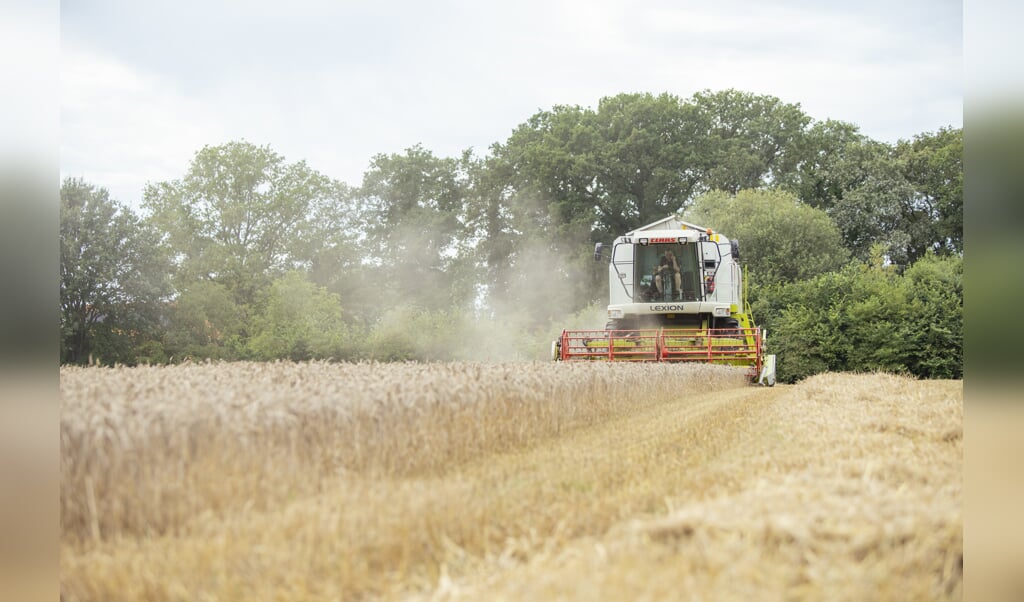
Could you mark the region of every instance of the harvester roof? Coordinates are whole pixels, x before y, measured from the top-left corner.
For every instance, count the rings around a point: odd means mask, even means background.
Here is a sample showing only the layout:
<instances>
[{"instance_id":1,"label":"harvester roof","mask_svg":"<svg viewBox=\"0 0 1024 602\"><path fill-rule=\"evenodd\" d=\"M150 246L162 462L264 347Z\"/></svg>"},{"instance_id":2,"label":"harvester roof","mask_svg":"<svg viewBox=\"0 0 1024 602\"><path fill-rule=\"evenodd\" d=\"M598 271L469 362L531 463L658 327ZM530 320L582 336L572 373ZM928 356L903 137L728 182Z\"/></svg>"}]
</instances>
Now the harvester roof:
<instances>
[{"instance_id":1,"label":"harvester roof","mask_svg":"<svg viewBox=\"0 0 1024 602\"><path fill-rule=\"evenodd\" d=\"M670 215L665 218L638 228L632 231L626 233L626 235L635 235L641 232L648 232L658 230L695 230L701 232L707 231L706 227L683 221L677 215Z\"/></svg>"}]
</instances>

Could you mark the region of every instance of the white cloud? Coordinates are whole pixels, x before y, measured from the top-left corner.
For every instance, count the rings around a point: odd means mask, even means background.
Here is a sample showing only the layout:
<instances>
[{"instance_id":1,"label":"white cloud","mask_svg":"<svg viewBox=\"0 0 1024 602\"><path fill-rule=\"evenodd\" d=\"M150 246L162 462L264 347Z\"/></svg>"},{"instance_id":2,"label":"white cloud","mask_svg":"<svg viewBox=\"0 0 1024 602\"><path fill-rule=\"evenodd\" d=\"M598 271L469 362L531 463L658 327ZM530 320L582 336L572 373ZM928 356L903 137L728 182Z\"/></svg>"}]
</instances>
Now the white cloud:
<instances>
[{"instance_id":1,"label":"white cloud","mask_svg":"<svg viewBox=\"0 0 1024 602\"><path fill-rule=\"evenodd\" d=\"M961 125L962 73L959 36L943 37L925 27L910 29L903 20L886 21L875 14L801 9L795 6L766 3L719 3L711 5L658 5L639 12L634 21L651 24L647 33L636 37L631 48L622 47L619 56L643 57L644 66L637 75L662 86L651 91L664 89L683 96L704 88L715 90L731 87L779 97L788 102L797 102L816 119L831 118L854 122L871 136L890 141L944 125Z\"/></svg>"},{"instance_id":2,"label":"white cloud","mask_svg":"<svg viewBox=\"0 0 1024 602\"><path fill-rule=\"evenodd\" d=\"M65 22L64 69L62 172L109 188L116 198L135 203L146 181L180 178L194 153L204 145L242 139L269 145L291 161L303 159L323 173L355 185L376 153L396 153L418 142L443 157L472 146L481 154L537 111L558 104L596 105L601 97L622 92L667 92L686 97L699 90L732 87L800 103L811 116L855 122L869 135L891 141L945 125L960 125L960 40L937 34L908 16L891 17L885 7L840 13L810 2L801 8L793 3L630 3L618 0L533 0L515 5L453 1L428 4L393 2L359 8L308 3L281 13L281 4L263 3L233 19L223 5L202 3L203 18L191 37L177 31L199 7L170 10L167 6L126 5L127 22L106 23L122 13L79 4ZM176 20L149 36L138 33L152 26L154 15ZM105 37L99 26L124 33L124 38Z\"/></svg>"},{"instance_id":3,"label":"white cloud","mask_svg":"<svg viewBox=\"0 0 1024 602\"><path fill-rule=\"evenodd\" d=\"M176 89L173 83L151 73L141 73L128 67L115 58L99 54L83 46L65 41L62 64L61 129L61 176L83 177L92 183L108 188L115 199L138 207L145 182L179 178L194 152L221 135L217 121L198 99L186 97Z\"/></svg>"}]
</instances>

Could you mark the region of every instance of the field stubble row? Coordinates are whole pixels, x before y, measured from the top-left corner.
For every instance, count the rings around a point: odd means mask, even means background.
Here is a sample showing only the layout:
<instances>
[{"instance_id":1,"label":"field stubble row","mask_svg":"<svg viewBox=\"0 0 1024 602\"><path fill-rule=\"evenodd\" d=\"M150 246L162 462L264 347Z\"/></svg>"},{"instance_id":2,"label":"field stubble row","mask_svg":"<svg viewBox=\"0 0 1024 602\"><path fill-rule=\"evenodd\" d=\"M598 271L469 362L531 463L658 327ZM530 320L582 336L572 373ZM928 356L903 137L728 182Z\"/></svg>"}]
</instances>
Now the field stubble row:
<instances>
[{"instance_id":1,"label":"field stubble row","mask_svg":"<svg viewBox=\"0 0 1024 602\"><path fill-rule=\"evenodd\" d=\"M959 381L923 381L888 375L822 374L797 385L743 398L722 392L751 411L738 413L733 403L726 421L713 426L735 432L726 445L683 468L687 476L670 489L661 513L634 516L613 525L599 537L580 537L548 555L537 555L515 566L485 571L469 580L445 582L446 598L508 600L540 599L865 600L958 600L963 598L963 384Z\"/></svg>"}]
</instances>

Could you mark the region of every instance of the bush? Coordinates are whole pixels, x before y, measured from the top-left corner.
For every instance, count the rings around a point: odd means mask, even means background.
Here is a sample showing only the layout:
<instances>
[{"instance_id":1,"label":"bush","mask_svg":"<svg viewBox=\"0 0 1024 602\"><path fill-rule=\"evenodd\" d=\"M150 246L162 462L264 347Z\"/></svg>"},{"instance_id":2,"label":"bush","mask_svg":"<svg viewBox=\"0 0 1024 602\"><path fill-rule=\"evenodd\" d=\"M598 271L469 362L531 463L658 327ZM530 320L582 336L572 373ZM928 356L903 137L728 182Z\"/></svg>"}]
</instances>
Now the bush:
<instances>
[{"instance_id":1,"label":"bush","mask_svg":"<svg viewBox=\"0 0 1024 602\"><path fill-rule=\"evenodd\" d=\"M208 281L195 281L183 290L169 309L169 322L165 338L165 348L171 362L188 358L201 359L240 359L245 353L243 340L248 309L236 304L227 288L219 283Z\"/></svg>"},{"instance_id":2,"label":"bush","mask_svg":"<svg viewBox=\"0 0 1024 602\"><path fill-rule=\"evenodd\" d=\"M254 358L263 360L284 359L299 361L314 359L346 359L350 354L342 308L337 296L311 282L301 272L289 272L271 285L263 310L254 320L255 327L253 336L248 343L248 349Z\"/></svg>"},{"instance_id":3,"label":"bush","mask_svg":"<svg viewBox=\"0 0 1024 602\"><path fill-rule=\"evenodd\" d=\"M762 323L769 329L771 350L779 355L778 377L781 382L792 382L823 371L882 371L908 374L921 378L961 378L963 373L962 259L958 257L939 258L929 254L901 275L891 266L855 263L838 272L821 275L811 280L788 284L760 291L755 310L760 312Z\"/></svg>"}]
</instances>

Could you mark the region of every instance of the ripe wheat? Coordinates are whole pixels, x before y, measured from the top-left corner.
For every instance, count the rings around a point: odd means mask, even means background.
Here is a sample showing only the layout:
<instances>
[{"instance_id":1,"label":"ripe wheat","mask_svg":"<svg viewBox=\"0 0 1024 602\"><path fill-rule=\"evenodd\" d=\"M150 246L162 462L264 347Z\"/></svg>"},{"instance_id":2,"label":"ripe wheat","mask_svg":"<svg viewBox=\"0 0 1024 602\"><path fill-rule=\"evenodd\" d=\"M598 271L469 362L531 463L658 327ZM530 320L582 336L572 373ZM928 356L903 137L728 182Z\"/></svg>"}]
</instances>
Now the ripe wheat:
<instances>
[{"instance_id":1,"label":"ripe wheat","mask_svg":"<svg viewBox=\"0 0 1024 602\"><path fill-rule=\"evenodd\" d=\"M346 472L382 476L430 473L481 454L522 446L649 405L685 396L692 391L737 386L744 382L743 371L727 367L650 364L500 364L458 363L348 364L232 363L109 369L65 367L61 369L61 516L64 538L95 539L128 534L162 534L179 528L194 516L207 512L225 514L246 504L261 509L303 493L320 490L324 482Z\"/></svg>"}]
</instances>

